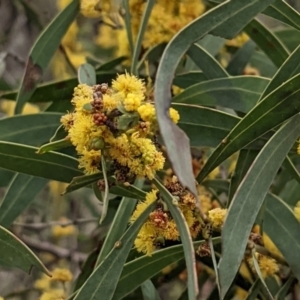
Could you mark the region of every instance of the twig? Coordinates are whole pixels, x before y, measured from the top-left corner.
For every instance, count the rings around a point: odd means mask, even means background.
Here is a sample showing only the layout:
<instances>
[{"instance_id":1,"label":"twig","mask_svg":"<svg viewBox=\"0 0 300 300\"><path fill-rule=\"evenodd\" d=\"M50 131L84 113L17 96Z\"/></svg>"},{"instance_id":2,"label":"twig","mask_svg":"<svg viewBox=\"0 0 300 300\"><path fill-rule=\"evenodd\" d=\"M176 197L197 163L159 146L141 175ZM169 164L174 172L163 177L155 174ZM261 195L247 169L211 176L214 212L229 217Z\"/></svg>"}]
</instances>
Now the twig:
<instances>
[{"instance_id":1,"label":"twig","mask_svg":"<svg viewBox=\"0 0 300 300\"><path fill-rule=\"evenodd\" d=\"M37 251L44 251L50 253L59 258L63 258L70 259L73 261L80 262L84 262L86 259L88 255L87 254L72 250L67 249L54 245L53 244L46 241L42 241L36 240L27 236L21 236L20 239L28 246L33 249Z\"/></svg>"},{"instance_id":2,"label":"twig","mask_svg":"<svg viewBox=\"0 0 300 300\"><path fill-rule=\"evenodd\" d=\"M28 229L42 230L52 226L59 225L63 227L71 225L76 225L93 222L97 222L98 220L98 218L83 218L81 219L65 221L50 221L46 223L28 223L30 224L16 222L12 224L15 226L19 226Z\"/></svg>"}]
</instances>

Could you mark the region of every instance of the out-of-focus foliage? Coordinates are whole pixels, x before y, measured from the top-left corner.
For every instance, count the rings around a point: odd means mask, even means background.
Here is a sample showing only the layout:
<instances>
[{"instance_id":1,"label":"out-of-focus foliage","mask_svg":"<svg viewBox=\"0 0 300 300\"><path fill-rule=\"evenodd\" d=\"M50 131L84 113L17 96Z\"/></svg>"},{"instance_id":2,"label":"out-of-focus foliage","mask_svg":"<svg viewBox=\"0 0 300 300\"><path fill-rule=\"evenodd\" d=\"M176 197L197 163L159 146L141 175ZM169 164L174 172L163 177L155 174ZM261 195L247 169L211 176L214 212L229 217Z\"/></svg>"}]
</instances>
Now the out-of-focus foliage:
<instances>
[{"instance_id":1,"label":"out-of-focus foliage","mask_svg":"<svg viewBox=\"0 0 300 300\"><path fill-rule=\"evenodd\" d=\"M59 0L52 2L15 0L2 2L0 8L1 27L3 31L0 56L0 200L0 291L1 299L81 300L92 299L298 299L300 272L299 136L300 128L300 14L291 6L298 4L280 0L229 0L156 0Z\"/></svg>"}]
</instances>

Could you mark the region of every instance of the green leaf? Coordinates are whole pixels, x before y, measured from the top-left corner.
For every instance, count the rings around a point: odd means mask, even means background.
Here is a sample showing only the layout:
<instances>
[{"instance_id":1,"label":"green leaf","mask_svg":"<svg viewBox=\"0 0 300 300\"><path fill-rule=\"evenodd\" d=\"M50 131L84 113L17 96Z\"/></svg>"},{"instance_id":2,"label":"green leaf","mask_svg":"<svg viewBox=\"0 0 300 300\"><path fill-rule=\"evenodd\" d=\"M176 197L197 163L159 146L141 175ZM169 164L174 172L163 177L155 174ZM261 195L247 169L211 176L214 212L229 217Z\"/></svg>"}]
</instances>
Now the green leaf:
<instances>
[{"instance_id":1,"label":"green leaf","mask_svg":"<svg viewBox=\"0 0 300 300\"><path fill-rule=\"evenodd\" d=\"M169 107L171 102L170 91L173 76L181 58L193 43L200 39L209 33L231 39L257 14L274 2L274 0L267 0L263 1L253 0L246 3L239 0L231 0L211 10L182 29L171 41L167 46L161 59L157 72L155 84L154 94L157 118L160 128L160 132L165 144L169 159L180 182L186 187L195 195L197 195L192 168L189 141L186 135L173 123L168 114Z\"/></svg>"},{"instance_id":2,"label":"green leaf","mask_svg":"<svg viewBox=\"0 0 300 300\"><path fill-rule=\"evenodd\" d=\"M300 183L300 174L297 169L295 165L293 163L291 159L287 156L285 160L284 161L283 166L287 171L294 179L298 181L299 185Z\"/></svg>"},{"instance_id":3,"label":"green leaf","mask_svg":"<svg viewBox=\"0 0 300 300\"><path fill-rule=\"evenodd\" d=\"M184 89L189 87L195 84L200 83L207 80L206 76L202 73L204 72L196 71L192 71L190 72L179 74L175 77L173 81L173 85L177 86Z\"/></svg>"},{"instance_id":4,"label":"green leaf","mask_svg":"<svg viewBox=\"0 0 300 300\"><path fill-rule=\"evenodd\" d=\"M275 30L274 33L278 38L291 52L295 50L299 45L300 39L300 31L293 28L283 28L285 29Z\"/></svg>"},{"instance_id":5,"label":"green leaf","mask_svg":"<svg viewBox=\"0 0 300 300\"><path fill-rule=\"evenodd\" d=\"M229 187L229 182L228 180L218 179L208 179L204 181L203 180L202 185L208 188L211 188L217 191L228 193Z\"/></svg>"},{"instance_id":6,"label":"green leaf","mask_svg":"<svg viewBox=\"0 0 300 300\"><path fill-rule=\"evenodd\" d=\"M215 109L208 108L194 105L187 105L178 103L172 106L180 113L180 119L178 124L181 129L185 132L190 139L191 143L191 146L197 147L199 146L216 147L239 121L239 118Z\"/></svg>"},{"instance_id":7,"label":"green leaf","mask_svg":"<svg viewBox=\"0 0 300 300\"><path fill-rule=\"evenodd\" d=\"M37 154L42 154L46 153L50 151L59 150L73 145L72 144L70 140L65 138L60 140L48 143L42 146L38 149Z\"/></svg>"},{"instance_id":8,"label":"green leaf","mask_svg":"<svg viewBox=\"0 0 300 300\"><path fill-rule=\"evenodd\" d=\"M144 300L160 300L160 297L155 287L150 279L147 279L141 286L141 288Z\"/></svg>"},{"instance_id":9,"label":"green leaf","mask_svg":"<svg viewBox=\"0 0 300 300\"><path fill-rule=\"evenodd\" d=\"M209 237L209 242L208 240L210 250L211 252L211 256L213 264L214 272L215 270L216 283L218 288L219 294L221 293L221 289L220 284L218 271L217 264L216 256L215 251L213 245L212 237Z\"/></svg>"},{"instance_id":10,"label":"green leaf","mask_svg":"<svg viewBox=\"0 0 300 300\"><path fill-rule=\"evenodd\" d=\"M147 207L147 208L128 229L120 239L120 240L116 242L113 248L99 266L94 271L79 291L73 300L95 300L100 298L109 300L112 299L120 276L127 257L131 249L133 243L140 228L156 205L155 201Z\"/></svg>"},{"instance_id":11,"label":"green leaf","mask_svg":"<svg viewBox=\"0 0 300 300\"><path fill-rule=\"evenodd\" d=\"M25 71L17 98L16 102L15 113L19 115L22 111L23 107L33 94L37 85L41 80L46 69L55 52L60 44L61 40L72 22L73 22L79 11L79 0L73 0L45 29L36 42L30 52Z\"/></svg>"},{"instance_id":12,"label":"green leaf","mask_svg":"<svg viewBox=\"0 0 300 300\"><path fill-rule=\"evenodd\" d=\"M255 300L257 299L257 295L258 295L261 288L262 283L261 282L259 278L257 279L256 279L254 283L249 290L246 298L244 299L247 300Z\"/></svg>"},{"instance_id":13,"label":"green leaf","mask_svg":"<svg viewBox=\"0 0 300 300\"><path fill-rule=\"evenodd\" d=\"M126 197L131 198L142 200L144 200L147 193L133 185L126 186L121 184L120 185L112 186L110 189L110 193Z\"/></svg>"},{"instance_id":14,"label":"green leaf","mask_svg":"<svg viewBox=\"0 0 300 300\"><path fill-rule=\"evenodd\" d=\"M4 228L0 225L0 251L1 255L0 260L0 264L9 267L15 267L21 269L29 274L31 271L33 266L37 267L38 270L50 275L50 273L40 260L38 258L25 244L9 231Z\"/></svg>"},{"instance_id":15,"label":"green leaf","mask_svg":"<svg viewBox=\"0 0 300 300\"><path fill-rule=\"evenodd\" d=\"M6 170L0 168L0 187L5 187L10 184L10 182L15 175L15 173L10 171Z\"/></svg>"},{"instance_id":16,"label":"green leaf","mask_svg":"<svg viewBox=\"0 0 300 300\"><path fill-rule=\"evenodd\" d=\"M241 75L242 75L244 70L252 56L255 51L256 46L254 42L251 39L247 42L236 52L231 60L228 65L226 69L229 74L234 76Z\"/></svg>"},{"instance_id":17,"label":"green leaf","mask_svg":"<svg viewBox=\"0 0 300 300\"><path fill-rule=\"evenodd\" d=\"M103 174L99 172L94 174L78 176L79 177L74 177L70 183L66 188L66 189L63 194L66 194L87 186L103 178Z\"/></svg>"},{"instance_id":18,"label":"green leaf","mask_svg":"<svg viewBox=\"0 0 300 300\"><path fill-rule=\"evenodd\" d=\"M55 131L60 121L61 114L53 113L39 113L37 114L21 115L5 118L0 119L0 140L4 141L15 142L35 146L39 146L48 141Z\"/></svg>"},{"instance_id":19,"label":"green leaf","mask_svg":"<svg viewBox=\"0 0 300 300\"><path fill-rule=\"evenodd\" d=\"M216 36L209 34L205 36L202 39L197 42L197 46L198 45L206 50L210 55L215 56L217 55L219 51L224 45L226 41L225 39L220 37L221 36Z\"/></svg>"},{"instance_id":20,"label":"green leaf","mask_svg":"<svg viewBox=\"0 0 300 300\"><path fill-rule=\"evenodd\" d=\"M201 182L213 169L234 153L253 141L273 128L279 125L300 111L300 101L299 103L300 89L299 82L300 78L300 74L299 74L286 82L262 100L237 124L221 144L217 147L204 166L197 177L197 181Z\"/></svg>"},{"instance_id":21,"label":"green leaf","mask_svg":"<svg viewBox=\"0 0 300 300\"><path fill-rule=\"evenodd\" d=\"M65 80L42 84L37 87L35 91L28 101L28 102L33 103L56 102L56 101L61 102L66 101L69 103L71 100L73 95L74 89L78 84L78 80L79 79L75 78ZM110 83L112 79L114 79L116 75L115 72L96 72L96 78L98 83ZM1 94L1 98L6 99L15 100L17 96L17 92L11 92L7 93ZM63 105L63 103L60 104Z\"/></svg>"},{"instance_id":22,"label":"green leaf","mask_svg":"<svg viewBox=\"0 0 300 300\"><path fill-rule=\"evenodd\" d=\"M273 77L277 70L277 68L273 63L263 52L259 51L255 51L250 60L249 63L252 67L257 69L259 72L261 76L269 78Z\"/></svg>"},{"instance_id":23,"label":"green leaf","mask_svg":"<svg viewBox=\"0 0 300 300\"><path fill-rule=\"evenodd\" d=\"M201 82L192 86L173 98L173 102L210 106L220 106L233 109L234 111L247 112L255 106L261 95L270 81L266 78L249 76L237 76L230 78L223 78Z\"/></svg>"},{"instance_id":24,"label":"green leaf","mask_svg":"<svg viewBox=\"0 0 300 300\"><path fill-rule=\"evenodd\" d=\"M0 208L0 224L5 227L11 226L11 224L22 212L34 199L38 193L42 190L48 181L43 178L38 178L24 174L16 174L13 179L9 186L3 199Z\"/></svg>"},{"instance_id":25,"label":"green leaf","mask_svg":"<svg viewBox=\"0 0 300 300\"><path fill-rule=\"evenodd\" d=\"M97 261L96 266L99 266L113 248L115 243L117 242L125 231L127 227L129 220L136 205L137 201L136 199L124 197L121 201L114 219L107 234L106 238L99 254ZM137 179L135 185L139 188L143 187L144 180Z\"/></svg>"},{"instance_id":26,"label":"green leaf","mask_svg":"<svg viewBox=\"0 0 300 300\"><path fill-rule=\"evenodd\" d=\"M278 300L285 300L286 298L286 296L290 288L290 287L295 280L295 277L291 275L290 276L288 279L282 286L276 295L275 299Z\"/></svg>"},{"instance_id":27,"label":"green leaf","mask_svg":"<svg viewBox=\"0 0 300 300\"><path fill-rule=\"evenodd\" d=\"M9 170L43 178L69 183L74 177L82 175L82 172L78 168L78 161L72 157L59 153L51 152L41 155L35 154L38 148L14 143L0 141L0 167Z\"/></svg>"},{"instance_id":28,"label":"green leaf","mask_svg":"<svg viewBox=\"0 0 300 300\"><path fill-rule=\"evenodd\" d=\"M252 258L254 267L257 274L262 284L262 285L266 291L269 299L271 300L275 300L274 299L264 279L261 272L258 262L256 258L255 252L255 248L251 250L252 256Z\"/></svg>"},{"instance_id":29,"label":"green leaf","mask_svg":"<svg viewBox=\"0 0 300 300\"><path fill-rule=\"evenodd\" d=\"M116 58L108 62L104 63L97 68L96 67L96 71L100 71L104 72L106 71L110 71L119 65L127 59L127 57L126 56L122 56L117 58Z\"/></svg>"},{"instance_id":30,"label":"green leaf","mask_svg":"<svg viewBox=\"0 0 300 300\"><path fill-rule=\"evenodd\" d=\"M261 95L261 99L262 99L272 92L274 90L281 85L286 81L296 75L300 73L300 46L294 50L294 51L287 59L278 70L269 83L265 90Z\"/></svg>"},{"instance_id":31,"label":"green leaf","mask_svg":"<svg viewBox=\"0 0 300 300\"><path fill-rule=\"evenodd\" d=\"M58 126L56 130L52 137L51 137L49 141L52 142L60 140L67 137L67 133L64 128L62 124Z\"/></svg>"},{"instance_id":32,"label":"green leaf","mask_svg":"<svg viewBox=\"0 0 300 300\"><path fill-rule=\"evenodd\" d=\"M300 250L299 234L300 226L299 221L295 217L292 211L289 206L285 203L278 197L269 193L266 198L267 203L265 211L264 224L264 230L282 254L289 265L296 278L299 280L300 278L300 263L297 258ZM284 236L284 242L281 241Z\"/></svg>"},{"instance_id":33,"label":"green leaf","mask_svg":"<svg viewBox=\"0 0 300 300\"><path fill-rule=\"evenodd\" d=\"M151 257L144 255L131 261L126 263L123 270L114 295L113 300L121 299L131 292L135 290L139 286L146 280L154 276L159 273L162 269L171 264L178 261L183 258L184 254L183 247L181 243L180 245L172 246L164 249L158 250L153 253ZM205 241L201 240L193 243L194 247L197 247ZM220 238L213 238L213 243L220 243Z\"/></svg>"},{"instance_id":34,"label":"green leaf","mask_svg":"<svg viewBox=\"0 0 300 300\"><path fill-rule=\"evenodd\" d=\"M258 151L256 150L242 149L239 154L239 155L235 169L234 173L231 178L230 183L230 187L229 191L227 207L229 207L231 201L238 187L247 173L249 169L256 157L258 153Z\"/></svg>"},{"instance_id":35,"label":"green leaf","mask_svg":"<svg viewBox=\"0 0 300 300\"><path fill-rule=\"evenodd\" d=\"M243 29L259 47L271 60L279 68L289 56L289 52L276 36L266 27L259 21L254 19Z\"/></svg>"},{"instance_id":36,"label":"green leaf","mask_svg":"<svg viewBox=\"0 0 300 300\"><path fill-rule=\"evenodd\" d=\"M281 0L276 0L273 4L268 7L263 13L286 24L291 26L295 28L296 29L300 30L300 24L299 26L300 17L299 13L294 9L286 2Z\"/></svg>"},{"instance_id":37,"label":"green leaf","mask_svg":"<svg viewBox=\"0 0 300 300\"><path fill-rule=\"evenodd\" d=\"M157 45L156 45L146 51L138 63L138 70L144 66L145 61L148 61L149 63L158 62L166 46L166 43L162 43Z\"/></svg>"},{"instance_id":38,"label":"green leaf","mask_svg":"<svg viewBox=\"0 0 300 300\"><path fill-rule=\"evenodd\" d=\"M100 220L100 225L103 222L107 214L109 202L109 197L108 199L109 193L109 186L108 182L106 166L106 162L104 156L101 156L101 163L102 171L105 187L105 188L103 196L103 203L102 212Z\"/></svg>"},{"instance_id":39,"label":"green leaf","mask_svg":"<svg viewBox=\"0 0 300 300\"><path fill-rule=\"evenodd\" d=\"M288 204L288 205L295 206L296 204L299 200L300 188L299 183L295 180L291 180L289 183L288 181L281 192L280 190L280 195L279 193L280 198L284 200L284 202Z\"/></svg>"},{"instance_id":40,"label":"green leaf","mask_svg":"<svg viewBox=\"0 0 300 300\"><path fill-rule=\"evenodd\" d=\"M188 289L189 300L193 300L196 299L199 292L197 276L195 257L195 253L189 228L187 224L183 214L179 208L173 203L174 199L172 195L169 192L156 177L153 181L156 186L161 194L166 203L171 214L176 224L176 226L179 232L183 247L188 277L187 285Z\"/></svg>"},{"instance_id":41,"label":"green leaf","mask_svg":"<svg viewBox=\"0 0 300 300\"><path fill-rule=\"evenodd\" d=\"M82 287L82 286L86 281L89 277L93 270L96 263L97 258L99 250L100 249L94 249L88 256L88 257L84 263L84 265L82 266L80 274L76 280L75 286L73 290L74 291L76 291Z\"/></svg>"},{"instance_id":42,"label":"green leaf","mask_svg":"<svg viewBox=\"0 0 300 300\"><path fill-rule=\"evenodd\" d=\"M122 3L125 11L125 15L124 17L125 21L125 25L127 36L128 41L130 49L130 52L133 53L134 49L133 37L132 33L131 24L131 17L130 10L129 1L125 0L122 0Z\"/></svg>"},{"instance_id":43,"label":"green leaf","mask_svg":"<svg viewBox=\"0 0 300 300\"><path fill-rule=\"evenodd\" d=\"M144 36L152 10L155 3L155 0L148 0L145 5L145 7L143 11L143 14L140 21L138 34L137 34L135 47L134 47L132 60L131 69L131 73L137 75L138 75L138 59L141 51L142 45L142 43Z\"/></svg>"},{"instance_id":44,"label":"green leaf","mask_svg":"<svg viewBox=\"0 0 300 300\"><path fill-rule=\"evenodd\" d=\"M243 258L249 235L256 217L272 182L279 168L288 152L297 138L299 133L300 123L300 116L296 115L276 132L260 152L254 161L238 188L232 200L222 231L222 256L219 265L219 274L221 290L221 298L224 298L234 279Z\"/></svg>"},{"instance_id":45,"label":"green leaf","mask_svg":"<svg viewBox=\"0 0 300 300\"><path fill-rule=\"evenodd\" d=\"M87 63L85 63L78 68L78 82L81 84L87 84L88 86L92 86L96 84L96 75L95 70L93 66Z\"/></svg>"},{"instance_id":46,"label":"green leaf","mask_svg":"<svg viewBox=\"0 0 300 300\"><path fill-rule=\"evenodd\" d=\"M219 78L228 77L229 75L216 59L208 52L203 48L197 44L193 44L189 49L187 52L187 54L193 61L203 72L207 79L212 79Z\"/></svg>"}]
</instances>

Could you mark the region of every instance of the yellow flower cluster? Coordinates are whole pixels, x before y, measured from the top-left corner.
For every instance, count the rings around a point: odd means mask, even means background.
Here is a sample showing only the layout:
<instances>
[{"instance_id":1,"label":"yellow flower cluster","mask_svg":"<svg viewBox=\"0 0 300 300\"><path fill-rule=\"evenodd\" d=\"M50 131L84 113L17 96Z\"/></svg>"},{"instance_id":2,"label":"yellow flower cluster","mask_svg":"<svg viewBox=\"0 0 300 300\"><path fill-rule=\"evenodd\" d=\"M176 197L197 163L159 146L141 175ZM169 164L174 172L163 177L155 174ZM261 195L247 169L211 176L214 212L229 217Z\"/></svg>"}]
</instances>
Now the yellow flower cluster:
<instances>
[{"instance_id":1,"label":"yellow flower cluster","mask_svg":"<svg viewBox=\"0 0 300 300\"><path fill-rule=\"evenodd\" d=\"M165 159L161 151L158 150L155 142L155 138L158 128L155 115L155 108L153 104L148 102L145 96L145 87L144 82L132 75L126 73L118 76L112 83L112 88L109 88L107 84L102 84L91 87L84 84L79 84L75 89L72 102L75 107L74 112L66 115L61 118L61 122L66 130L71 141L80 156L79 161L79 167L83 169L87 175L99 172L101 165L102 154L106 161L112 163L112 167L115 176L118 181L122 181L120 177L131 178L135 176L144 176L152 179L157 171L162 169L164 165ZM170 116L176 124L179 119L179 113L175 110L170 108Z\"/></svg>"},{"instance_id":2,"label":"yellow flower cluster","mask_svg":"<svg viewBox=\"0 0 300 300\"><path fill-rule=\"evenodd\" d=\"M57 268L55 269L54 269L52 273L52 277L46 276L48 275L43 274L41 278L36 281L35 282L34 287L39 290L43 292L39 299L42 300L62 300L67 299L67 296L64 290L65 289L58 288L58 283L63 284L71 281L73 277L72 273L67 269Z\"/></svg>"},{"instance_id":3,"label":"yellow flower cluster","mask_svg":"<svg viewBox=\"0 0 300 300\"><path fill-rule=\"evenodd\" d=\"M278 264L275 262L277 261L267 256L257 253L255 255L259 265L261 273L263 277L264 278L275 275L279 270ZM254 273L255 271L255 270L252 257L248 261L250 266L253 271Z\"/></svg>"},{"instance_id":4,"label":"yellow flower cluster","mask_svg":"<svg viewBox=\"0 0 300 300\"><path fill-rule=\"evenodd\" d=\"M179 232L176 226L176 224L163 200L159 198L157 190L153 190L147 194L145 201L139 202L130 220L132 224L149 205L155 201L157 203L155 208L141 228L135 241L135 246L138 251L150 256L157 247L163 244L165 240L172 240L174 241L179 240ZM195 198L188 190L184 189L178 181L176 176L173 176L173 178L167 182L166 187L172 194L178 203L178 205L184 216L189 227L192 237L195 238L201 230L201 226L196 215L196 202Z\"/></svg>"},{"instance_id":5,"label":"yellow flower cluster","mask_svg":"<svg viewBox=\"0 0 300 300\"><path fill-rule=\"evenodd\" d=\"M173 36L182 28L202 14L205 10L205 6L201 0L157 0L153 8L151 14L142 44L144 49L148 49L156 45L170 41ZM96 41L100 46L109 48L117 46L117 51L116 55L120 56L124 55L130 57L130 51L126 36L125 26L123 25L121 29L110 26L101 25L99 29L99 33ZM138 34L143 14L146 4L146 0L129 0L131 19L131 27L133 39L135 41ZM106 38L111 36L110 41Z\"/></svg>"},{"instance_id":6,"label":"yellow flower cluster","mask_svg":"<svg viewBox=\"0 0 300 300\"><path fill-rule=\"evenodd\" d=\"M76 227L75 226L70 224L70 225L63 226L61 225L54 225L51 230L52 236L56 238L62 238L70 236L74 236L77 235L78 232ZM63 222L67 222L69 221L67 218L63 217L59 219Z\"/></svg>"},{"instance_id":7,"label":"yellow flower cluster","mask_svg":"<svg viewBox=\"0 0 300 300\"><path fill-rule=\"evenodd\" d=\"M213 209L208 211L208 217L212 225L213 229L213 230L220 231L222 227L227 213L227 209L217 208Z\"/></svg>"}]
</instances>

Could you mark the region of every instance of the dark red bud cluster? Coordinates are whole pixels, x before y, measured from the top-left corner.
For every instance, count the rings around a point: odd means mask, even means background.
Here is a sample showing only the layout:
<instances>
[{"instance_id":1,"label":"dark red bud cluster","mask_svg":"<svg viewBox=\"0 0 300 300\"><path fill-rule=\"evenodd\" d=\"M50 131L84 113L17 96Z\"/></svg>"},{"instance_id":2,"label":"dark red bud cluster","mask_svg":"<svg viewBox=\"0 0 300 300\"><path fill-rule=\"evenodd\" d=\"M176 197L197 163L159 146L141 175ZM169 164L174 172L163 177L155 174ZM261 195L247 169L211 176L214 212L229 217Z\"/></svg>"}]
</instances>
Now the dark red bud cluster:
<instances>
[{"instance_id":1,"label":"dark red bud cluster","mask_svg":"<svg viewBox=\"0 0 300 300\"><path fill-rule=\"evenodd\" d=\"M105 125L105 124L107 120L107 116L103 113L102 113L97 112L93 114L93 120L95 124L99 126L104 125Z\"/></svg>"}]
</instances>

